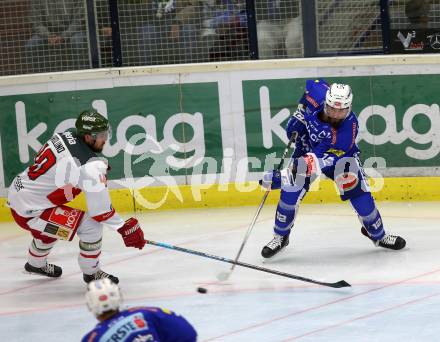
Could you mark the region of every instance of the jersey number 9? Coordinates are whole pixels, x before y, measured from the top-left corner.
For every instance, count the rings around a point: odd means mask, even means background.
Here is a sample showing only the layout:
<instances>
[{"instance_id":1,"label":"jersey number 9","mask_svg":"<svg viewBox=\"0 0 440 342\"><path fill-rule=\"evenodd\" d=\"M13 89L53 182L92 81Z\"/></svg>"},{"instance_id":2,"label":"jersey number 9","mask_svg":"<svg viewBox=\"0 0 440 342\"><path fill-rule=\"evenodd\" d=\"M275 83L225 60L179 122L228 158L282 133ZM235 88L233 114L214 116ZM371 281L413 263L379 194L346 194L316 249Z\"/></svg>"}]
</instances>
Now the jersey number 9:
<instances>
[{"instance_id":1,"label":"jersey number 9","mask_svg":"<svg viewBox=\"0 0 440 342\"><path fill-rule=\"evenodd\" d=\"M54 154L46 143L40 150L36 156L34 160L34 164L30 166L28 172L28 176L31 180L35 180L39 177L47 172L56 162L56 158Z\"/></svg>"}]
</instances>

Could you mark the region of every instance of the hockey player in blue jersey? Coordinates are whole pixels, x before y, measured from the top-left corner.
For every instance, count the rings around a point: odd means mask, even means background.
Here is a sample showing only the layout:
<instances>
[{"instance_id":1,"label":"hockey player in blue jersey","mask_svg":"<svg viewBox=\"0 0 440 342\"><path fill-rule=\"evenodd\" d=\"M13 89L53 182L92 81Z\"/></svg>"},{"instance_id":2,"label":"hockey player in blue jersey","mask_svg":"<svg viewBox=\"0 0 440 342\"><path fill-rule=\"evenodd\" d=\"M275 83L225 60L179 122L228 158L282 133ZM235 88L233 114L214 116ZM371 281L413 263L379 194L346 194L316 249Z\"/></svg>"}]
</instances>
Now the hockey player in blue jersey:
<instances>
[{"instance_id":1,"label":"hockey player in blue jersey","mask_svg":"<svg viewBox=\"0 0 440 342\"><path fill-rule=\"evenodd\" d=\"M88 284L88 289L86 295L86 300L88 308L96 317L99 321L95 328L83 337L82 342L142 342L146 341L153 342L193 342L197 340L197 334L194 328L183 317L178 315L171 311L155 307L141 307L131 308L120 311L120 307L122 302L122 297L119 286L112 282L107 278L93 281Z\"/></svg>"},{"instance_id":2,"label":"hockey player in blue jersey","mask_svg":"<svg viewBox=\"0 0 440 342\"><path fill-rule=\"evenodd\" d=\"M289 235L294 224L295 216L300 202L306 194L312 182L322 174L335 181L343 201L349 200L357 214L362 225L361 230L362 234L366 236L377 246L397 250L404 248L406 243L402 237L385 233L380 214L371 195L359 158L360 151L355 141L358 133L358 122L356 116L351 110L352 106L353 94L349 85L339 84L330 85L323 80L307 80L305 91L299 102L298 108L289 120L286 127L286 132L289 139L296 134L296 148L287 168L280 171L274 171L266 172L260 182L264 187L274 189L282 188L276 212L274 228L274 237L262 250L262 256L269 259L289 244Z\"/></svg>"}]
</instances>

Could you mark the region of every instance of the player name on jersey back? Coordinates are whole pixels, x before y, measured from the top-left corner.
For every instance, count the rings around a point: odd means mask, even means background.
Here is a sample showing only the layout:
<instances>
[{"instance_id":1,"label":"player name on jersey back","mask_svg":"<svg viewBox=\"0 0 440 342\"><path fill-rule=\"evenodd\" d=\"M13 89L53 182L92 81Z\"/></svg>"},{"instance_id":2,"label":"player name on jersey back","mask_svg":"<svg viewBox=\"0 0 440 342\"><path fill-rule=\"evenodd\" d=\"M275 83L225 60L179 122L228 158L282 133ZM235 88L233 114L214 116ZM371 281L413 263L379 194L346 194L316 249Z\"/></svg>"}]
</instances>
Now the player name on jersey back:
<instances>
[{"instance_id":1,"label":"player name on jersey back","mask_svg":"<svg viewBox=\"0 0 440 342\"><path fill-rule=\"evenodd\" d=\"M83 165L87 163L91 158L96 158L97 156L86 144L73 133L69 131L64 132L59 134L61 138L74 160L80 164L78 165ZM55 148L57 148L55 145L54 143ZM53 136L56 137L57 135Z\"/></svg>"}]
</instances>

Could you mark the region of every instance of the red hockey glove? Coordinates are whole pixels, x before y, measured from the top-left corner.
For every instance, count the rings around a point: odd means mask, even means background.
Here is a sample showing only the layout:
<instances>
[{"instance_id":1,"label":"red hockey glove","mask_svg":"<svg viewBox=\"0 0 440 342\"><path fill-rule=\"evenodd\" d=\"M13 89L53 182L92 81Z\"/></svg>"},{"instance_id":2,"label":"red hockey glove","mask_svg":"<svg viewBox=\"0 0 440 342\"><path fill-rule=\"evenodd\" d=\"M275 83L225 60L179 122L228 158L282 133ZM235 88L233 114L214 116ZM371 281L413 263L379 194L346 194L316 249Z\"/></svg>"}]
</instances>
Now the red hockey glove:
<instances>
[{"instance_id":1,"label":"red hockey glove","mask_svg":"<svg viewBox=\"0 0 440 342\"><path fill-rule=\"evenodd\" d=\"M135 218L130 218L126 220L123 226L117 230L122 236L124 243L126 247L134 247L140 249L142 249L146 243L144 238L144 234L141 228L140 228L138 220Z\"/></svg>"}]
</instances>

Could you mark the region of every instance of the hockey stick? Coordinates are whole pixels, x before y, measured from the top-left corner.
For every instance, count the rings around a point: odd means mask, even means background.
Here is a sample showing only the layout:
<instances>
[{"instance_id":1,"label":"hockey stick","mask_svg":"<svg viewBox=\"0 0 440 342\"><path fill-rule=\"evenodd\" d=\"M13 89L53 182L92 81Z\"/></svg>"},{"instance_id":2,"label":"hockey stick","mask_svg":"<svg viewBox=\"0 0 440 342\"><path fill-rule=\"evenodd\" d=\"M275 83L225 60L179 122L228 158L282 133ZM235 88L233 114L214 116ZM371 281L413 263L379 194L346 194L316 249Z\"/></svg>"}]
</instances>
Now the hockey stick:
<instances>
[{"instance_id":1,"label":"hockey stick","mask_svg":"<svg viewBox=\"0 0 440 342\"><path fill-rule=\"evenodd\" d=\"M281 276L292 279L324 286L335 288L350 287L351 285L344 280L342 280L333 283L323 282L299 276L283 272L262 267L238 261L198 251L176 246L160 242L149 240L145 240L147 244L191 254L212 259L256 270Z\"/></svg>"},{"instance_id":2,"label":"hockey stick","mask_svg":"<svg viewBox=\"0 0 440 342\"><path fill-rule=\"evenodd\" d=\"M248 228L242 243L231 267L229 271L219 273L216 278L220 281L224 281L228 279L232 273L235 267L247 241L253 228L260 213L271 190L269 187L266 191L256 212ZM278 172L282 167L285 159L290 148L292 143L296 140L297 136L297 132L293 132L293 133L283 153L281 160L276 169Z\"/></svg>"}]
</instances>

